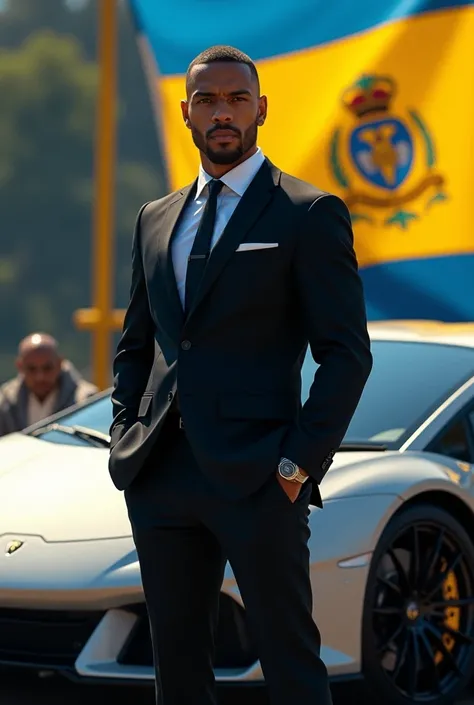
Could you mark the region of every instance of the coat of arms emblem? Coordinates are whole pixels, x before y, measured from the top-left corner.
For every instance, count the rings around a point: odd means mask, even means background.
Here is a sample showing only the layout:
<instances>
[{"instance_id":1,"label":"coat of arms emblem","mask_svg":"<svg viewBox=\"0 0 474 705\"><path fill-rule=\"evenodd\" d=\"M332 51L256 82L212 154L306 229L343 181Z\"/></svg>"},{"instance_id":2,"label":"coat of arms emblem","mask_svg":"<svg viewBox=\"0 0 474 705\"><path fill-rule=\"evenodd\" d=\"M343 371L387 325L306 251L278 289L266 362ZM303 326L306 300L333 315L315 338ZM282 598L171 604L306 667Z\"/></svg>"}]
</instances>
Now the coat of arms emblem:
<instances>
[{"instance_id":1,"label":"coat of arms emblem","mask_svg":"<svg viewBox=\"0 0 474 705\"><path fill-rule=\"evenodd\" d=\"M343 93L342 102L353 119L349 126L335 128L330 143L330 165L333 176L345 193L344 198L351 212L353 223L362 220L374 225L395 226L405 229L435 205L447 199L444 177L437 171L437 161L434 141L424 120L416 109L406 109L403 114L396 114L391 110L396 94L396 83L392 77L375 75L363 76Z\"/></svg>"}]
</instances>

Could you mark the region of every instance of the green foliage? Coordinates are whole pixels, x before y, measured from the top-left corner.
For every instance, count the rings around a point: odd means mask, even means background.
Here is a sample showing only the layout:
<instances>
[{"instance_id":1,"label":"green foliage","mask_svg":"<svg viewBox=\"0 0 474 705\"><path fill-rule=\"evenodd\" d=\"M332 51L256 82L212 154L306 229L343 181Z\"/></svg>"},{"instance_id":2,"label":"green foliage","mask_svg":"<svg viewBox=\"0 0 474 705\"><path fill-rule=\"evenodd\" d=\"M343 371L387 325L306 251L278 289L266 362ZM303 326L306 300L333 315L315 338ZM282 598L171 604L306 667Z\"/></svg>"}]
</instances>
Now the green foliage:
<instances>
[{"instance_id":1,"label":"green foliage","mask_svg":"<svg viewBox=\"0 0 474 705\"><path fill-rule=\"evenodd\" d=\"M19 339L33 330L46 330L57 337L63 350L81 368L89 364L89 334L74 329L72 311L91 304L91 249L94 190L94 134L98 71L95 59L96 2L88 3L81 12L70 12L61 0L14 0L5 14L0 16L0 94L3 100L0 115L0 298L0 383L14 374L13 359ZM120 15L120 62L127 68L121 72L116 189L116 305L125 306L128 294L131 233L137 211L142 203L163 194L165 186L153 119L133 33L123 9Z\"/></svg>"}]
</instances>

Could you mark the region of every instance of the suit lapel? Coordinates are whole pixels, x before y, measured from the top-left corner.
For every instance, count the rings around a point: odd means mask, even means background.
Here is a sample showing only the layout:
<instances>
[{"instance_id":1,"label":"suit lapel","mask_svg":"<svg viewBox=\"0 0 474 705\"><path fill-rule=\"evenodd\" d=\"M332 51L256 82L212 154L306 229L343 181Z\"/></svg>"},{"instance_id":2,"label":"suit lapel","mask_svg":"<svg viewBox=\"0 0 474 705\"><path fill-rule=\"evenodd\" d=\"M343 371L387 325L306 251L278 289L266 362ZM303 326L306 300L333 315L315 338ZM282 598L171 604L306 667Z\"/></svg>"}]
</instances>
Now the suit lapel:
<instances>
[{"instance_id":1,"label":"suit lapel","mask_svg":"<svg viewBox=\"0 0 474 705\"><path fill-rule=\"evenodd\" d=\"M188 316L188 320L209 292L228 261L244 238L246 234L259 218L272 199L274 189L279 182L281 173L267 159L261 167L245 192L230 219L220 238L214 247L209 258L200 287Z\"/></svg>"},{"instance_id":2,"label":"suit lapel","mask_svg":"<svg viewBox=\"0 0 474 705\"><path fill-rule=\"evenodd\" d=\"M165 314L169 326L175 329L175 337L179 340L184 319L184 314L179 295L174 270L171 245L181 217L187 205L194 195L197 181L178 192L168 206L160 231L160 244L159 269L160 279L164 282L167 298L163 303L162 310Z\"/></svg>"}]
</instances>

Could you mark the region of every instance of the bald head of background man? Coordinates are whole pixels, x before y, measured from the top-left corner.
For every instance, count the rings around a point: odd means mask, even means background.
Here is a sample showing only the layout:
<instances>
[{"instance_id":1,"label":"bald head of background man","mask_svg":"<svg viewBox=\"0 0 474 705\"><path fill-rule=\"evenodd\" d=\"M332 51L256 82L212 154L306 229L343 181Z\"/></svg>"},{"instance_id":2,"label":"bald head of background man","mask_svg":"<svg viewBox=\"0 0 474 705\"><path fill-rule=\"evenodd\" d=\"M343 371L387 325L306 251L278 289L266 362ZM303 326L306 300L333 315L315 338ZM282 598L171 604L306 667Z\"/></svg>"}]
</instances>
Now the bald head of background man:
<instances>
[{"instance_id":1,"label":"bald head of background man","mask_svg":"<svg viewBox=\"0 0 474 705\"><path fill-rule=\"evenodd\" d=\"M16 365L18 370L23 377L25 385L30 393L42 402L57 388L59 381L63 359L59 354L57 341L50 335L43 333L33 333L24 338L19 344Z\"/></svg>"},{"instance_id":2,"label":"bald head of background man","mask_svg":"<svg viewBox=\"0 0 474 705\"><path fill-rule=\"evenodd\" d=\"M58 342L49 334L38 332L26 336L19 344L16 362L18 375L0 385L0 437L21 430L85 400L98 391L97 387L82 377L71 361L63 358L59 352Z\"/></svg>"}]
</instances>

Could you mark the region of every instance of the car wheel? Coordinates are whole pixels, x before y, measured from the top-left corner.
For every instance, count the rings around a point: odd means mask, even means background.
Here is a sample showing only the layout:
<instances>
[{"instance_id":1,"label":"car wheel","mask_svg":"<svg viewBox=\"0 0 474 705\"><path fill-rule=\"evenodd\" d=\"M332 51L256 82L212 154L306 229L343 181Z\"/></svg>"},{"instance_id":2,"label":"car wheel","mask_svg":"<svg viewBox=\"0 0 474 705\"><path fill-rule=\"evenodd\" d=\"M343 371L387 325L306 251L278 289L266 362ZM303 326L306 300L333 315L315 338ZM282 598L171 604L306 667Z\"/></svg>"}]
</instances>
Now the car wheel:
<instances>
[{"instance_id":1,"label":"car wheel","mask_svg":"<svg viewBox=\"0 0 474 705\"><path fill-rule=\"evenodd\" d=\"M408 507L392 519L384 531L373 556L366 591L362 631L362 648L363 670L367 692L374 701L399 705L426 703L433 705L446 705L455 701L471 680L474 669L474 547L464 528L445 510L425 504Z\"/></svg>"}]
</instances>

